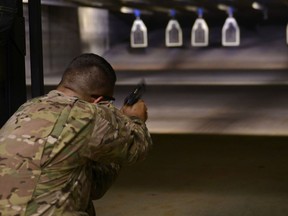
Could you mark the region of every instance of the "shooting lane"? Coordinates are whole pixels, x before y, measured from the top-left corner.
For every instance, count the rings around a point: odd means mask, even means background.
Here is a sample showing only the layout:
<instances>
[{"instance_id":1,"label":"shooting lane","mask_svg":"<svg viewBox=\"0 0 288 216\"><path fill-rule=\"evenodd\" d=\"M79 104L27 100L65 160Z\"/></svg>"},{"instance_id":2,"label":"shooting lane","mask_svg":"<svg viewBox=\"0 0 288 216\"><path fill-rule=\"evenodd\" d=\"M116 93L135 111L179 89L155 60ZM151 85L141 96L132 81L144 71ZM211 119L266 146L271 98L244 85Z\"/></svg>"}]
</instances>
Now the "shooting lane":
<instances>
[{"instance_id":1,"label":"shooting lane","mask_svg":"<svg viewBox=\"0 0 288 216\"><path fill-rule=\"evenodd\" d=\"M146 160L133 166L124 168L117 181L102 199L95 201L97 215L104 216L192 216L232 216L284 216L288 215L288 161L287 157L288 151L288 108L287 65L288 53L284 34L278 28L266 31L246 25L247 34L253 35L264 34L256 38L247 37L239 47L221 48L220 28L210 29L210 35L215 35L208 46L200 48L191 47L190 33L193 22L198 16L197 12L178 19L181 26L186 18L190 19L183 28L183 47L165 48L165 26L169 21L168 17L158 16L142 13L141 18L148 27L148 48L131 49L129 42L130 30L135 17L133 15L121 14L112 10L108 13L106 9L81 8L77 10L78 4L88 6L90 1L41 1L46 3L39 12L40 1L30 0L28 6L29 18L26 12L29 22L26 26L26 41L33 52L27 50L26 67L31 59L31 65L26 71L31 71L31 76L26 74L27 96L36 96L53 89L59 80L59 75L72 57L83 51L95 51L103 54L116 69L118 78L116 89L116 106L120 107L126 95L144 78L147 86L143 98L148 104L149 119L147 124L152 133L154 146ZM7 63L8 50L1 45L1 115L7 118L26 97L25 78L21 77L25 74L23 64ZM14 71L18 78L8 79L7 74L15 76L8 67L13 67L21 64L21 70ZM225 13L219 12L214 20L223 24L226 17ZM101 4L110 4L113 0L102 0ZM85 19L85 15L94 17L89 20ZM41 15L43 30L41 35ZM212 18L206 22L211 25ZM13 82L13 87L6 83Z\"/></svg>"},{"instance_id":2,"label":"shooting lane","mask_svg":"<svg viewBox=\"0 0 288 216\"><path fill-rule=\"evenodd\" d=\"M127 48L127 43L117 44L105 53L105 57L111 62L118 72L118 83L116 91L116 104L120 106L125 95L144 77L147 85L144 99L148 105L149 119L147 123L154 141L154 146L146 161L131 167L125 167L116 183L101 200L95 202L97 213L103 216L135 216L157 215L162 216L243 216L272 216L284 216L288 214L288 189L287 185L288 175L288 136L288 104L286 100L288 93L286 82L288 78L288 48L285 42L285 21L280 25L273 26L273 22L260 22L259 26L247 18L249 12L245 10L245 15L240 18L242 38L241 45L234 47L221 47L221 28L213 27L213 20L207 19L210 30L210 45L200 48L191 47L190 40L191 23L196 17L190 18L190 24L183 26L185 16L178 19L183 28L184 43L183 47L167 48L164 44L164 28L169 19L158 16L141 15L149 33L149 47L135 50ZM120 32L117 27L117 36L121 36L127 26L123 15L116 15L114 26L123 26ZM214 22L224 23L225 17L219 13ZM162 23L162 29L157 29L157 22ZM237 18L241 17L239 10Z\"/></svg>"}]
</instances>

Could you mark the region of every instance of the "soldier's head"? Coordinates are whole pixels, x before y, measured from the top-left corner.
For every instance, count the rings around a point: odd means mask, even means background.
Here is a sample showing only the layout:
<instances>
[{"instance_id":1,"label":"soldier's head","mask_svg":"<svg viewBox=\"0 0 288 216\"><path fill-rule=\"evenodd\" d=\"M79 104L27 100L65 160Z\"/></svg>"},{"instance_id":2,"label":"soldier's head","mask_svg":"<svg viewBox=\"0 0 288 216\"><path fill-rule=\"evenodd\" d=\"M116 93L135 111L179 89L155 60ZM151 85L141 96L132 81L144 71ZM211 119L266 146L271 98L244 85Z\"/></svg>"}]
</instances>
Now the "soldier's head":
<instances>
[{"instance_id":1,"label":"soldier's head","mask_svg":"<svg viewBox=\"0 0 288 216\"><path fill-rule=\"evenodd\" d=\"M112 99L116 80L116 76L115 72L112 67L105 59L98 55L90 53L86 53L80 55L73 59L64 72L62 79L57 88L57 89L67 91L71 91L76 93L80 98L90 102L94 102L94 100L108 100Z\"/></svg>"}]
</instances>

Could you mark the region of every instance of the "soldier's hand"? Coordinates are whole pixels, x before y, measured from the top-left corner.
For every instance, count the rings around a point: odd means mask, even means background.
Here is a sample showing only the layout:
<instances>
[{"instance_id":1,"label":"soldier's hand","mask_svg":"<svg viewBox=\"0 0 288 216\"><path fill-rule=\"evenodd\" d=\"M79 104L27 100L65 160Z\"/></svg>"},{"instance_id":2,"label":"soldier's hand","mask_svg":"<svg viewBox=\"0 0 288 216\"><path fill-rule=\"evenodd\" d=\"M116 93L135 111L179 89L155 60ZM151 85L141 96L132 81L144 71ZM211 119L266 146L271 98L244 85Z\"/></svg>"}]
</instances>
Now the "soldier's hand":
<instances>
[{"instance_id":1,"label":"soldier's hand","mask_svg":"<svg viewBox=\"0 0 288 216\"><path fill-rule=\"evenodd\" d=\"M135 116L139 118L145 122L146 122L147 118L148 118L147 107L143 100L141 99L131 106L124 105L121 109L121 110L125 115L130 116Z\"/></svg>"}]
</instances>

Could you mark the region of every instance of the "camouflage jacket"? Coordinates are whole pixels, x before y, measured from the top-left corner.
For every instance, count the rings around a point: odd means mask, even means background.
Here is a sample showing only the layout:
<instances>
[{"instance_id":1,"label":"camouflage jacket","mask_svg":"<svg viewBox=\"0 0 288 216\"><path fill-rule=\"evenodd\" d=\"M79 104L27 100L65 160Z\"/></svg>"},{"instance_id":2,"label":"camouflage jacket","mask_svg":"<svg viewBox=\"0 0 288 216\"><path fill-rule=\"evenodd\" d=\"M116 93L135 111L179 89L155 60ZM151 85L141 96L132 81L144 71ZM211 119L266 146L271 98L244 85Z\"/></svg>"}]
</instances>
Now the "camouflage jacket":
<instances>
[{"instance_id":1,"label":"camouflage jacket","mask_svg":"<svg viewBox=\"0 0 288 216\"><path fill-rule=\"evenodd\" d=\"M30 100L20 107L16 113L10 118L0 131L0 215L34 215L94 215L87 210L91 207L91 200L100 198L113 182L118 173L121 166L127 164L131 164L145 157L152 142L150 135L145 125L140 119L127 117L112 105L97 105L72 97L65 96L61 92L54 90L44 96Z\"/></svg>"}]
</instances>

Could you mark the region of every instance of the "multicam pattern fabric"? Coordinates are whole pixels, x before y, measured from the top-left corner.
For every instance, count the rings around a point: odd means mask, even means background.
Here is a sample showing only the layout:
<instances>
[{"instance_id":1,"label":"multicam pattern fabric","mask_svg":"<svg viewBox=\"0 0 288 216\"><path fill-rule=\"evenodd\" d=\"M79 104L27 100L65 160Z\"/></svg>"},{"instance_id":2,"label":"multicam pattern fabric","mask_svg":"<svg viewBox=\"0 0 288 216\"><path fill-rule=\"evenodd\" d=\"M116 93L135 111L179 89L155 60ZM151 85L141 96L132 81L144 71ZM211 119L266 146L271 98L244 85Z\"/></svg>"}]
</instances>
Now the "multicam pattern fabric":
<instances>
[{"instance_id":1,"label":"multicam pattern fabric","mask_svg":"<svg viewBox=\"0 0 288 216\"><path fill-rule=\"evenodd\" d=\"M121 166L134 163L138 160L144 159L152 142L150 135L145 125L139 118L129 118L123 114L111 104L96 105L80 100L75 97L64 96L60 91L53 90L43 97L35 98L22 105L3 127L0 132L0 215L11 216L30 215L34 216L47 215L93 215L93 207L91 200L101 198L116 178Z\"/></svg>"}]
</instances>

